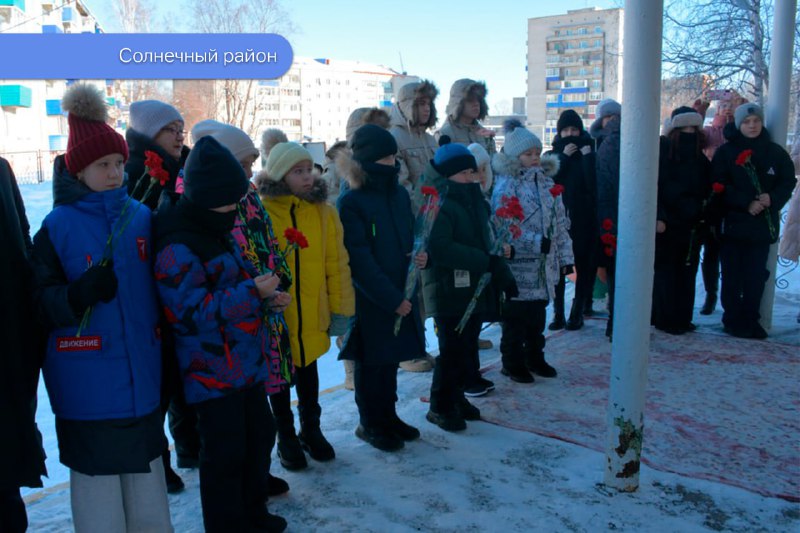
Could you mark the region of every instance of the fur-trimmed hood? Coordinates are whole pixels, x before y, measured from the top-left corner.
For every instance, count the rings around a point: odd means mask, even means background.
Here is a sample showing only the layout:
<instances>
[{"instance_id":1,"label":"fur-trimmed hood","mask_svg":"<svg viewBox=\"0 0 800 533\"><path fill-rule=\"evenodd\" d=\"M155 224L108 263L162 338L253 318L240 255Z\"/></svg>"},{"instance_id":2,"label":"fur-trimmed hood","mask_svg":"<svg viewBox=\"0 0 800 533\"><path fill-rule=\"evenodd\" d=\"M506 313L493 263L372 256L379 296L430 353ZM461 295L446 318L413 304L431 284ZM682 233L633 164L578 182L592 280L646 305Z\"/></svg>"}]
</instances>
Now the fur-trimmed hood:
<instances>
[{"instance_id":1,"label":"fur-trimmed hood","mask_svg":"<svg viewBox=\"0 0 800 533\"><path fill-rule=\"evenodd\" d=\"M368 124L375 124L385 129L389 129L391 122L390 116L384 109L363 107L364 108L358 108L351 112L346 125L346 140L349 145L355 131L363 125Z\"/></svg>"},{"instance_id":2,"label":"fur-trimmed hood","mask_svg":"<svg viewBox=\"0 0 800 533\"><path fill-rule=\"evenodd\" d=\"M263 170L257 174L254 180L259 195L263 198L273 198L281 196L289 196L293 195L284 179L276 181L269 177L265 170ZM327 201L328 193L328 184L319 176L315 176L313 187L309 193L305 195L296 195L301 199L311 203L323 203Z\"/></svg>"},{"instance_id":3,"label":"fur-trimmed hood","mask_svg":"<svg viewBox=\"0 0 800 533\"><path fill-rule=\"evenodd\" d=\"M519 158L509 156L501 151L493 156L492 161L492 168L496 175L503 175L515 177L519 176L523 171ZM541 162L539 167L545 176L553 178L557 173L560 167L560 161L557 155L553 154L546 154L541 157Z\"/></svg>"},{"instance_id":4,"label":"fur-trimmed hood","mask_svg":"<svg viewBox=\"0 0 800 533\"><path fill-rule=\"evenodd\" d=\"M391 113L391 125L411 129L414 125L415 120L414 113L414 105L417 99L424 97L428 98L431 103L430 115L427 122L417 126L422 126L426 129L432 128L437 123L437 113L435 105L435 100L439 93L438 89L433 82L427 80L423 80L419 82L408 83L399 89L396 102L392 108Z\"/></svg>"},{"instance_id":5,"label":"fur-trimmed hood","mask_svg":"<svg viewBox=\"0 0 800 533\"><path fill-rule=\"evenodd\" d=\"M487 89L485 83L466 78L455 81L451 88L450 93L450 98L446 108L446 112L448 117L451 121L456 122L463 111L463 102L469 95L473 94L479 98L480 102L480 113L476 120L483 120L488 114L488 106L486 102Z\"/></svg>"}]
</instances>

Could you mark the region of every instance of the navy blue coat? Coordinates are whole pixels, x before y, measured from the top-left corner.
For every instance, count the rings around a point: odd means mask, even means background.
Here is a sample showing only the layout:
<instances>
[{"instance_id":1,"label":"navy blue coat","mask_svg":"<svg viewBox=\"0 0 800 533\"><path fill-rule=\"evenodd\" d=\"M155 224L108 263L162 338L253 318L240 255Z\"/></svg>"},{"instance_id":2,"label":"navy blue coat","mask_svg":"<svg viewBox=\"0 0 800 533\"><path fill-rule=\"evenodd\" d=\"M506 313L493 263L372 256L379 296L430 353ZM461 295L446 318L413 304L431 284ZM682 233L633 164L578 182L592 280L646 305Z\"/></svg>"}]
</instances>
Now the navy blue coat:
<instances>
[{"instance_id":1,"label":"navy blue coat","mask_svg":"<svg viewBox=\"0 0 800 533\"><path fill-rule=\"evenodd\" d=\"M399 185L397 177L368 175L357 188L351 188L339 198L340 217L344 230L344 243L349 255L351 272L356 296L356 314L339 358L360 360L367 364L392 364L424 356L425 352L424 331L416 298L411 298L412 312L404 318L398 336L394 336L395 309L404 301L404 287L414 240L414 220L407 191Z\"/></svg>"}]
</instances>

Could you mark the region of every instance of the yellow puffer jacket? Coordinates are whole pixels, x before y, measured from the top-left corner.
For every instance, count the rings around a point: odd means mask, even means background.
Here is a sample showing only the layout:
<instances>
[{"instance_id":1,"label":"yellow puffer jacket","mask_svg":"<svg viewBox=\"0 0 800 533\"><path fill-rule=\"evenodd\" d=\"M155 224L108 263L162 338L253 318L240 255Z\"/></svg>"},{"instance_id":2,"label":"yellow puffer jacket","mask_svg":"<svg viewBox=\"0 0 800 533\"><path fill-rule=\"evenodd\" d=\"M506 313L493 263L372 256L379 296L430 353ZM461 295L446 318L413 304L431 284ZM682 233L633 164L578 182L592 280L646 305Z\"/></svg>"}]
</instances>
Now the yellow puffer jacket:
<instances>
[{"instance_id":1,"label":"yellow puffer jacket","mask_svg":"<svg viewBox=\"0 0 800 533\"><path fill-rule=\"evenodd\" d=\"M340 328L343 321L355 314L355 300L347 252L343 244L343 230L337 211L324 201L327 194L325 183L318 179L308 201L288 193L283 182L261 180L259 190L263 204L271 219L281 250L286 248L285 230L291 227L299 229L306 237L309 244L307 248L294 250L287 261L294 281L291 288L292 302L284 313L289 330L293 363L305 368L330 349L329 329L334 321Z\"/></svg>"}]
</instances>

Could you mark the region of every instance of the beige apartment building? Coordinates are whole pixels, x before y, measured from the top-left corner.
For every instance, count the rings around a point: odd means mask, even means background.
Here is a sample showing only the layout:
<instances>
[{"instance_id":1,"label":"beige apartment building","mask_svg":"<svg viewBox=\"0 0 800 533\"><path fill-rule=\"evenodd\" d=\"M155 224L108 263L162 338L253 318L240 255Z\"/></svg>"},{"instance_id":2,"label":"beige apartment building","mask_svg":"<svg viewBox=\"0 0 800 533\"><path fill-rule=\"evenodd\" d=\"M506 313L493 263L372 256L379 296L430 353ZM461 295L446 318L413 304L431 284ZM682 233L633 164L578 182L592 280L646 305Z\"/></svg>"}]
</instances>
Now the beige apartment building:
<instances>
[{"instance_id":1,"label":"beige apartment building","mask_svg":"<svg viewBox=\"0 0 800 533\"><path fill-rule=\"evenodd\" d=\"M619 8L611 9L586 8L575 10L569 10L566 14L528 19L527 64L527 127L539 136L547 147L556 133L556 123L559 115L566 109L573 109L582 117L587 128L595 118L595 109L598 102L604 98L612 98L621 101L622 91L623 11Z\"/></svg>"}]
</instances>

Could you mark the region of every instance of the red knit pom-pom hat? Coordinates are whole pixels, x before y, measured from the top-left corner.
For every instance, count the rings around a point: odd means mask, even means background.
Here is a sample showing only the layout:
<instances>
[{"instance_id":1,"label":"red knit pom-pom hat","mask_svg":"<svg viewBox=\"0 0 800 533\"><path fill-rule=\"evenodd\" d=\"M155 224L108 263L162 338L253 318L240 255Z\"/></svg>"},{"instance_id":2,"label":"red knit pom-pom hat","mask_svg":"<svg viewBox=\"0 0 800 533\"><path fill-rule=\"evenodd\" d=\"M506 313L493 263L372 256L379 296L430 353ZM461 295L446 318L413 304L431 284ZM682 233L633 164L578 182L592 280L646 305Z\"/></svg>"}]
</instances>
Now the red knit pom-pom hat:
<instances>
[{"instance_id":1,"label":"red knit pom-pom hat","mask_svg":"<svg viewBox=\"0 0 800 533\"><path fill-rule=\"evenodd\" d=\"M68 112L68 124L69 130L67 148L65 159L67 169L72 175L76 175L93 162L109 154L120 153L126 162L129 154L127 143L124 138L105 122L108 118L107 107L101 91L94 86L83 84L77 84L70 87L62 98L62 109Z\"/></svg>"}]
</instances>

